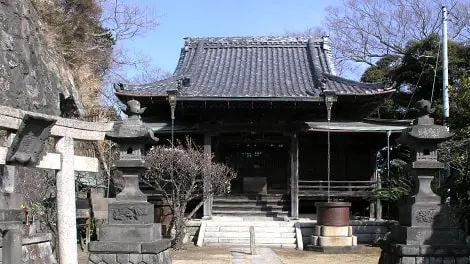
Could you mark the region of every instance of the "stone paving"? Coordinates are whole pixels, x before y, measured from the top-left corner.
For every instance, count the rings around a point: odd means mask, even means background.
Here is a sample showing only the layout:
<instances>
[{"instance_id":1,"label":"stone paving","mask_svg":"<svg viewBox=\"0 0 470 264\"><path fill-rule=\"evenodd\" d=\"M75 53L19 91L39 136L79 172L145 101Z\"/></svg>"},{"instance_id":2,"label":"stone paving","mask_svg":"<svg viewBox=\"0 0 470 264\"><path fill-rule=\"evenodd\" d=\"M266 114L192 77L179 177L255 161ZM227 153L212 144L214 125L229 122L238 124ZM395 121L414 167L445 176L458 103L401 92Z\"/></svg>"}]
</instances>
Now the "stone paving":
<instances>
[{"instance_id":1,"label":"stone paving","mask_svg":"<svg viewBox=\"0 0 470 264\"><path fill-rule=\"evenodd\" d=\"M232 264L284 264L275 253L272 249L268 248L256 248L256 255L250 255L250 248L231 248L230 251L232 258Z\"/></svg>"}]
</instances>

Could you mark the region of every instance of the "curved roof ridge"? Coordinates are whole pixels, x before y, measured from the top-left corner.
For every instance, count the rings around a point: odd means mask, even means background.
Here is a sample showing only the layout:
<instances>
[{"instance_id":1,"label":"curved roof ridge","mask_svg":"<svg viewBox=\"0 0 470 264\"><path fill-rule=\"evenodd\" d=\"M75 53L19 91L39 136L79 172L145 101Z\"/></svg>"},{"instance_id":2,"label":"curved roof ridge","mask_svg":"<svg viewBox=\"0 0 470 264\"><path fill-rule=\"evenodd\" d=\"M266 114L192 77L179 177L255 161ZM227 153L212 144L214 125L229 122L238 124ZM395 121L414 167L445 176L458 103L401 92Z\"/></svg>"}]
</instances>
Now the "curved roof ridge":
<instances>
[{"instance_id":1,"label":"curved roof ridge","mask_svg":"<svg viewBox=\"0 0 470 264\"><path fill-rule=\"evenodd\" d=\"M187 77L183 75L172 75L170 76L160 80L145 84L128 84L120 83L114 84L114 87L115 91L119 93L120 91L124 92L131 91L144 91L148 90L151 91L155 90L159 88L168 87L169 85L173 86L173 84L176 88L177 81L185 77ZM166 90L164 92L166 95Z\"/></svg>"},{"instance_id":2,"label":"curved roof ridge","mask_svg":"<svg viewBox=\"0 0 470 264\"><path fill-rule=\"evenodd\" d=\"M184 47L182 48L178 64L173 75L167 78L151 84L141 85L118 85L115 93L124 96L165 96L168 89L179 89L181 100L195 100L225 98L234 98L250 100L254 98L260 99L265 98L273 99L278 98L288 100L320 100L324 84L329 89L335 90L338 95L369 95L390 93L394 91L393 87L384 83L364 83L347 79L336 75L329 57L330 48L326 36L316 38L302 37L273 37L244 37L186 38Z\"/></svg>"},{"instance_id":3,"label":"curved roof ridge","mask_svg":"<svg viewBox=\"0 0 470 264\"><path fill-rule=\"evenodd\" d=\"M199 44L197 43L202 43L210 45L226 45L241 44L245 45L254 44L268 44L272 45L279 44L306 44L310 41L320 44L324 42L324 37L320 36L316 37L291 37L287 36L283 37L267 36L260 36L256 37L185 37L185 46L191 46Z\"/></svg>"}]
</instances>

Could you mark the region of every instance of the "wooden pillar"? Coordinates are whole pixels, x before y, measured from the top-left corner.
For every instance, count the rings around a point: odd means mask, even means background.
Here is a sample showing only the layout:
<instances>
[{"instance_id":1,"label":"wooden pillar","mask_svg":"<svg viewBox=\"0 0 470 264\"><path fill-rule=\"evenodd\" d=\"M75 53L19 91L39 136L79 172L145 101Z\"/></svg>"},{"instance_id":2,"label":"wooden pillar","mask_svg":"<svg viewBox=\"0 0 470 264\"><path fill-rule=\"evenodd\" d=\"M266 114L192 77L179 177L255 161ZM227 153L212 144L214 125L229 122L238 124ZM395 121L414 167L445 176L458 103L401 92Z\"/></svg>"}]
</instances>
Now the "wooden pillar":
<instances>
[{"instance_id":1,"label":"wooden pillar","mask_svg":"<svg viewBox=\"0 0 470 264\"><path fill-rule=\"evenodd\" d=\"M371 175L370 180L372 181L376 181L377 179L377 170L376 153L377 153L373 146L372 148L371 146L369 153L370 157L370 165L371 169L370 171ZM376 218L376 201L372 200L371 199L369 206L369 218ZM374 190L378 187L377 186L376 184Z\"/></svg>"},{"instance_id":2,"label":"wooden pillar","mask_svg":"<svg viewBox=\"0 0 470 264\"><path fill-rule=\"evenodd\" d=\"M376 219L381 220L382 218L382 206L381 201L382 200L378 199L376 201ZM386 132L387 140L387 165L390 166L390 140L391 132L390 130ZM381 189L382 187L381 178L379 173L377 173L377 189ZM388 166L388 171L390 171L390 169Z\"/></svg>"},{"instance_id":3,"label":"wooden pillar","mask_svg":"<svg viewBox=\"0 0 470 264\"><path fill-rule=\"evenodd\" d=\"M61 154L61 169L57 171L57 217L59 237L59 263L78 264L77 247L76 209L75 198L75 186L74 163L74 143L72 138L68 137L64 137L59 139L56 145L56 151Z\"/></svg>"},{"instance_id":4,"label":"wooden pillar","mask_svg":"<svg viewBox=\"0 0 470 264\"><path fill-rule=\"evenodd\" d=\"M381 201L382 200L378 199L376 201L376 218L377 220L381 220L382 218L382 206ZM377 173L377 189L381 189L381 180L380 175L381 174Z\"/></svg>"},{"instance_id":5,"label":"wooden pillar","mask_svg":"<svg viewBox=\"0 0 470 264\"><path fill-rule=\"evenodd\" d=\"M298 193L299 189L299 165L298 158L299 154L298 137L298 133L294 133L291 138L291 148L290 152L291 166L290 188L291 194L291 219L298 219L299 215L299 197Z\"/></svg>"},{"instance_id":6,"label":"wooden pillar","mask_svg":"<svg viewBox=\"0 0 470 264\"><path fill-rule=\"evenodd\" d=\"M210 189L210 183L208 179L204 179L204 197L207 197L205 201L204 200L203 211L203 219L211 219L212 217L212 203L213 197L208 192L209 187ZM212 154L211 143L212 145L212 138L211 134L206 133L204 136L204 153L206 157L206 158L210 159Z\"/></svg>"}]
</instances>

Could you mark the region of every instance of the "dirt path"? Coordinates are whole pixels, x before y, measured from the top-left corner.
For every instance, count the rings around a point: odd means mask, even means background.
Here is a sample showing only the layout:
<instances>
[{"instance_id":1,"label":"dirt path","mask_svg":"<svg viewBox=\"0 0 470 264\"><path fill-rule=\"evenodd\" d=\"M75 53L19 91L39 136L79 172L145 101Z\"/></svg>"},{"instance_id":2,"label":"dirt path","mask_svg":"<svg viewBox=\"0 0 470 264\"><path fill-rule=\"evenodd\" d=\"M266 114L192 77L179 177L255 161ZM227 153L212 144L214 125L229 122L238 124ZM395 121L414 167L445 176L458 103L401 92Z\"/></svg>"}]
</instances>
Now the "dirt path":
<instances>
[{"instance_id":1,"label":"dirt path","mask_svg":"<svg viewBox=\"0 0 470 264\"><path fill-rule=\"evenodd\" d=\"M300 251L293 249L272 248L273 250L285 264L306 264L317 263L340 264L348 263L355 264L377 264L380 254L380 248L376 248L365 246L362 252L350 254L330 254L308 251ZM228 264L232 263L232 258L230 254L230 247L216 246L197 248L199 247L189 246L185 251L172 251L173 264L188 264L192 263L205 264Z\"/></svg>"},{"instance_id":2,"label":"dirt path","mask_svg":"<svg viewBox=\"0 0 470 264\"><path fill-rule=\"evenodd\" d=\"M308 251L300 251L293 249L273 248L273 250L285 264L306 264L317 263L340 264L348 263L353 264L377 264L380 256L380 248L365 246L362 252L350 254L330 254ZM176 251L172 250L171 254L173 260L173 264L232 264L233 257L231 255L230 251L231 247L221 246L216 246L196 247L189 244L185 250ZM88 254L80 251L79 254L79 264L88 264Z\"/></svg>"},{"instance_id":3,"label":"dirt path","mask_svg":"<svg viewBox=\"0 0 470 264\"><path fill-rule=\"evenodd\" d=\"M293 249L273 249L282 261L286 264L304 264L319 263L338 264L342 264L346 263L351 264L377 264L380 256L381 248L365 247L364 246L364 250L361 252L349 254L329 254L317 252L307 251L300 251Z\"/></svg>"}]
</instances>

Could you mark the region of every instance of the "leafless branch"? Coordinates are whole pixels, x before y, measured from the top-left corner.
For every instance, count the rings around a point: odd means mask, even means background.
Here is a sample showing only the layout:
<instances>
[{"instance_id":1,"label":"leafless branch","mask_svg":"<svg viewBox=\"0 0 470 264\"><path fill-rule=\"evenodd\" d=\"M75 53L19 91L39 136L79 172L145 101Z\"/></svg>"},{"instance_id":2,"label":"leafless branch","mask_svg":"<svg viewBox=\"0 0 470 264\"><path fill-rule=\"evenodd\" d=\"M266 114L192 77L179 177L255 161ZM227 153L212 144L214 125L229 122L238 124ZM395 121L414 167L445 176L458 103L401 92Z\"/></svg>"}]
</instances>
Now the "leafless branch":
<instances>
[{"instance_id":1,"label":"leafless branch","mask_svg":"<svg viewBox=\"0 0 470 264\"><path fill-rule=\"evenodd\" d=\"M335 57L340 61L348 60L366 63L372 65L379 59L389 54L403 55L406 44L410 41L423 39L433 33L440 33L442 24L441 5L449 6L449 37L454 40L464 40L469 37L470 19L470 2L461 0L446 0L442 2L429 0L420 1L412 0L344 0L340 7L327 7L326 27L329 31Z\"/></svg>"},{"instance_id":2,"label":"leafless branch","mask_svg":"<svg viewBox=\"0 0 470 264\"><path fill-rule=\"evenodd\" d=\"M189 201L196 198L202 198L202 203L208 196L229 192L230 182L236 175L234 170L223 164L212 161L212 156L207 157L201 147L195 145L191 139L188 137L185 143L178 142L175 146L170 148L165 146L155 146L146 154L146 160L150 168L144 176L144 181L161 193L171 209L173 214L174 220L171 227L175 226L176 234L174 238L174 246L181 247L182 237L178 235L184 235L181 229L184 228L184 223L195 213L194 209L190 216L184 217L185 210ZM203 182L210 183L210 186L204 186Z\"/></svg>"}]
</instances>

